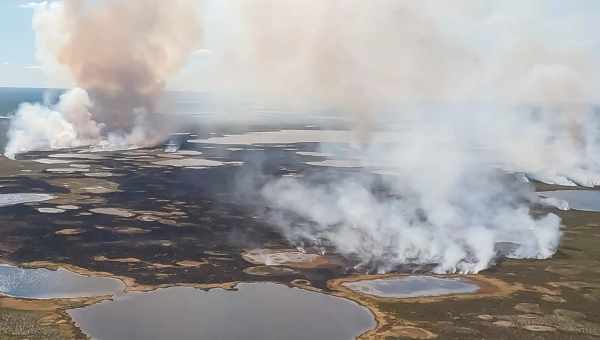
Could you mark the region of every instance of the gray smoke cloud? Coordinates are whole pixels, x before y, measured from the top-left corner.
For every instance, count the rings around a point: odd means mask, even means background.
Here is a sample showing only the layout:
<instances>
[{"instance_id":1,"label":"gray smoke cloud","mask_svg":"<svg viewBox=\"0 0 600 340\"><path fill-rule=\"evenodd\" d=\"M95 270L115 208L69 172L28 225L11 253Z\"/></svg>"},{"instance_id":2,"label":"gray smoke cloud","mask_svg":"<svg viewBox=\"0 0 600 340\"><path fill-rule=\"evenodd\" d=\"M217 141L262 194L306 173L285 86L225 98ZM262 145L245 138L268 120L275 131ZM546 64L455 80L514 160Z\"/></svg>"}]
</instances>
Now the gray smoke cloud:
<instances>
[{"instance_id":1,"label":"gray smoke cloud","mask_svg":"<svg viewBox=\"0 0 600 340\"><path fill-rule=\"evenodd\" d=\"M324 185L310 179L284 179L272 181L261 190L269 205L277 209L272 219L291 241L331 244L341 253L360 259L362 263L376 263L382 272L402 263L435 263L439 272L477 272L490 266L499 255L522 258L547 258L556 251L560 239L559 220L554 214L539 216L530 211L529 205L539 202L531 188L509 173L518 173L550 183L592 186L600 183L597 134L598 120L593 104L597 100L598 74L593 47L570 43L583 40L585 31L563 30L552 17L540 15L544 2L491 4L464 0L447 4L430 1L330 1L259 0L230 2L218 8L231 29L217 30L223 39L215 47L221 65L214 90L232 94L247 93L300 111L314 103L346 113L353 120L356 137L352 151L340 154L322 144L323 151L352 161L363 168L364 173ZM385 174L382 180L387 196L380 196L366 174L373 171ZM512 12L503 7L515 6Z\"/></svg>"},{"instance_id":2,"label":"gray smoke cloud","mask_svg":"<svg viewBox=\"0 0 600 340\"><path fill-rule=\"evenodd\" d=\"M550 183L592 186L600 184L600 166L597 131L600 126L595 107L600 79L593 44L587 44L589 30L576 30L581 17L555 19L544 11L546 1L506 2L455 1L445 4L438 1L360 0L236 0L212 2L210 28L211 68L203 75L213 92L228 100L247 95L300 111L314 106L331 108L351 118L355 134L342 153L324 143L323 151L362 167L355 175L329 180L288 178L271 181L259 191L275 212L270 218L292 242L332 245L341 253L384 272L404 263L434 263L438 272L477 272L491 266L499 255L520 258L547 258L557 250L560 237L558 216L533 214L529 205L540 202L529 186L510 174L518 173ZM6 154L27 150L18 139L42 148L78 144L83 130L88 138L99 132L101 140L147 140L143 123L139 123L136 112L151 111L168 75L178 70L193 47L200 28L191 1L70 1L39 6L34 21L38 42L38 55L45 67L67 75L82 89L68 95L55 107L24 106L13 122L13 136ZM45 139L28 140L30 125L46 132L45 124L69 133L40 133ZM28 113L41 107L46 124L39 120L31 124ZM373 172L384 175L376 181L370 176ZM107 131L118 131L112 139Z\"/></svg>"},{"instance_id":3,"label":"gray smoke cloud","mask_svg":"<svg viewBox=\"0 0 600 340\"><path fill-rule=\"evenodd\" d=\"M57 78L72 81L78 88L61 98L61 102L53 107L46 105L24 105L16 115L9 134L10 141L5 154L12 156L16 153L41 148L69 147L89 144L122 145L152 145L165 136L165 122L154 122L151 116L164 89L168 78L183 67L190 54L199 46L201 39L201 29L198 2L193 0L176 0L172 1L146 0L119 1L115 0L87 1L83 0L66 0L40 3L34 7L33 27L36 34L37 56L44 69ZM43 120L49 121L49 130L31 137L33 130L38 130ZM36 117L27 113L36 108L40 110L38 121L30 121ZM63 129L73 131L64 134ZM71 99L66 104L62 99Z\"/></svg>"},{"instance_id":4,"label":"gray smoke cloud","mask_svg":"<svg viewBox=\"0 0 600 340\"><path fill-rule=\"evenodd\" d=\"M225 7L227 21L240 22L239 32L225 33L221 69L217 74L224 89L251 93L261 98L296 108L304 108L314 104L334 107L350 115L361 138L366 138L369 130L374 127L376 113L404 102L416 103L449 97L453 87L475 63L462 46L449 44L445 36L422 11L421 5L397 1L323 1L317 2L256 0L233 2Z\"/></svg>"},{"instance_id":5,"label":"gray smoke cloud","mask_svg":"<svg viewBox=\"0 0 600 340\"><path fill-rule=\"evenodd\" d=\"M134 124L131 112L135 110L153 111L159 96L165 88L167 78L182 67L190 54L200 43L201 28L196 1L186 0L169 1L151 0L124 1L106 0L98 2L75 0L65 0L64 5L64 18L63 27L68 38L58 52L57 57L58 62L67 67L76 83L89 91L94 99L97 111L103 122L118 128L128 129Z\"/></svg>"}]
</instances>

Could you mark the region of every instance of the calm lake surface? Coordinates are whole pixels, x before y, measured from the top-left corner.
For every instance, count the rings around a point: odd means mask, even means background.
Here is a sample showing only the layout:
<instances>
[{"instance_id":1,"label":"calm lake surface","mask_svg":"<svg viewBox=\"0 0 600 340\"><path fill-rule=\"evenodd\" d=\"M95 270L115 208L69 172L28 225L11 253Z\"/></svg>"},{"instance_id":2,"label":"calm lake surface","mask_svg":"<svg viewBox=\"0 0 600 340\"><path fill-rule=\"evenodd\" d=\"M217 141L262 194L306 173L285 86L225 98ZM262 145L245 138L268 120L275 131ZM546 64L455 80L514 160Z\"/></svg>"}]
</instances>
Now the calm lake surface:
<instances>
[{"instance_id":1,"label":"calm lake surface","mask_svg":"<svg viewBox=\"0 0 600 340\"><path fill-rule=\"evenodd\" d=\"M409 276L404 277L357 281L343 284L352 290L381 297L394 298L403 298L445 295L463 293L473 293L480 289L478 285L459 279L445 278L440 278L429 276Z\"/></svg>"},{"instance_id":2,"label":"calm lake surface","mask_svg":"<svg viewBox=\"0 0 600 340\"><path fill-rule=\"evenodd\" d=\"M173 287L146 293L133 293L121 296L114 301L105 302L80 309L69 310L69 314L83 331L94 339L112 340L189 339L225 340L242 339L283 340L306 339L349 340L376 326L373 317L367 309L353 302L327 295L303 290L273 283L243 283L238 285L238 291L218 289L207 291L184 287Z\"/></svg>"},{"instance_id":3,"label":"calm lake surface","mask_svg":"<svg viewBox=\"0 0 600 340\"><path fill-rule=\"evenodd\" d=\"M61 269L55 271L44 269L27 269L10 266L0 265L0 293L15 297L36 299L67 298L85 297L120 294L123 290L124 286L121 281L112 278L96 277L90 277L84 276Z\"/></svg>"}]
</instances>

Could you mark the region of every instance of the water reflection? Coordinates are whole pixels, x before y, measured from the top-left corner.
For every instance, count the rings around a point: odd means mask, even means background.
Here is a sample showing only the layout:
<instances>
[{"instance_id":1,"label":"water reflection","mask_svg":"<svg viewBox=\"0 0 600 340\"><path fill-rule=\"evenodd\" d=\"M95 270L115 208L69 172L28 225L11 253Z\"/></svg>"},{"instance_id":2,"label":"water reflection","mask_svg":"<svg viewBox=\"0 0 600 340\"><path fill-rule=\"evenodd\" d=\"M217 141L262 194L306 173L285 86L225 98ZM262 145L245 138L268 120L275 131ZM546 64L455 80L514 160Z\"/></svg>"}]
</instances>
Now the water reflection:
<instances>
[{"instance_id":1,"label":"water reflection","mask_svg":"<svg viewBox=\"0 0 600 340\"><path fill-rule=\"evenodd\" d=\"M27 269L10 266L0 265L0 293L14 297L40 299L57 298L67 298L86 297L117 294L123 291L124 287L121 281L115 279L99 277L90 277L79 275L63 269L59 269L55 271L44 269Z\"/></svg>"},{"instance_id":2,"label":"water reflection","mask_svg":"<svg viewBox=\"0 0 600 340\"><path fill-rule=\"evenodd\" d=\"M106 302L84 308L69 311L70 315L86 334L95 339L128 340L145 339L195 339L262 339L266 340L295 339L353 339L363 332L375 326L372 315L367 309L347 300L272 283L243 283L238 285L238 291L215 289L208 292L191 288L177 287L162 289L148 293L133 293L119 297L113 302Z\"/></svg>"},{"instance_id":3,"label":"water reflection","mask_svg":"<svg viewBox=\"0 0 600 340\"><path fill-rule=\"evenodd\" d=\"M441 278L429 276L409 276L403 277L356 281L343 284L352 290L380 297L393 298L404 298L430 296L436 296L463 293L471 293L475 292L480 288L477 285L460 279L446 278Z\"/></svg>"}]
</instances>

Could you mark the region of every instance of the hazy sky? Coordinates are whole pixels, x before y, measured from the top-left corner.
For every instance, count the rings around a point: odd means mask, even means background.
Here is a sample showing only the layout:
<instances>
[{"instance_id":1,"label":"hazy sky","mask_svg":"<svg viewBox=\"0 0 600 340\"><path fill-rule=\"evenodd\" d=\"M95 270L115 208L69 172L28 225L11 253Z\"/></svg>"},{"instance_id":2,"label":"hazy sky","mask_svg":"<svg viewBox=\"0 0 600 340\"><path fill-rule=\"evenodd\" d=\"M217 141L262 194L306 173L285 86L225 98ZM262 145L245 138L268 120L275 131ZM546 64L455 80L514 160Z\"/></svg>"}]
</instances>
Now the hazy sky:
<instances>
[{"instance_id":1,"label":"hazy sky","mask_svg":"<svg viewBox=\"0 0 600 340\"><path fill-rule=\"evenodd\" d=\"M35 40L34 34L31 27L32 13L32 9L19 7L29 2L18 0L4 0L0 2L0 41L2 45L0 49L0 86L32 86L39 85L45 81L41 70L35 67L35 54L34 50Z\"/></svg>"},{"instance_id":2,"label":"hazy sky","mask_svg":"<svg viewBox=\"0 0 600 340\"><path fill-rule=\"evenodd\" d=\"M483 46L495 43L495 39L490 39L490 35L480 34L479 26L481 17L500 17L498 26L504 35L519 34L520 25L525 25L538 32L540 39L559 45L600 52L600 1L594 0L477 0L469 2L476 4L476 10L465 17L475 19L471 21L456 22L443 12L437 13L445 30L456 31L458 38L472 44ZM0 86L45 86L49 83L42 70L38 67L35 58L35 38L31 26L31 22L33 10L27 6L32 0L0 0L0 40L2 44L0 51ZM189 65L169 84L173 88L202 89L203 85L201 74L205 71L214 55L205 51L200 51L191 57ZM218 41L219 30L230 29L236 23L223 23L218 12L221 7L220 0L204 0L205 7L204 11L205 23L209 27L205 47L210 50L218 50L219 46L211 42ZM449 6L444 6L444 11L448 10ZM323 1L321 0L303 0L307 1ZM456 6L462 9L466 7Z\"/></svg>"},{"instance_id":3,"label":"hazy sky","mask_svg":"<svg viewBox=\"0 0 600 340\"><path fill-rule=\"evenodd\" d=\"M54 85L39 66L35 56L35 37L32 27L32 20L33 12L32 5L42 1L22 0L0 0L0 41L3 45L0 49L0 87L43 87ZM171 81L178 87L192 88L197 86L195 81L196 75L206 67L207 51L200 50L191 57L187 66L177 78Z\"/></svg>"}]
</instances>

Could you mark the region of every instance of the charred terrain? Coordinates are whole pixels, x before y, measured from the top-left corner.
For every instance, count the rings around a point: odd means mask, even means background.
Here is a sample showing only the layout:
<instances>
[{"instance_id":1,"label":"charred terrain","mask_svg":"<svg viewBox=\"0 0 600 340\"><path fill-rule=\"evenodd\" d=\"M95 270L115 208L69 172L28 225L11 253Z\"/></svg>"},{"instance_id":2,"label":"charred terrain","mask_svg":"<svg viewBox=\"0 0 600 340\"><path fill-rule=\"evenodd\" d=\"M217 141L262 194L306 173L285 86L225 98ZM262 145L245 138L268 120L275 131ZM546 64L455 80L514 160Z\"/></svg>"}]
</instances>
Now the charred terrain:
<instances>
[{"instance_id":1,"label":"charred terrain","mask_svg":"<svg viewBox=\"0 0 600 340\"><path fill-rule=\"evenodd\" d=\"M600 337L600 190L600 130L598 46L593 6L586 2L452 2L451 6L438 1L133 0L54 0L0 5L2 14L17 10L31 13L4 20L8 51L20 51L22 41L31 40L28 49L0 61L7 86L22 84L68 88L0 88L0 257L0 339L99 339L122 340L179 339L345 340L350 339L594 339Z\"/></svg>"},{"instance_id":2,"label":"charred terrain","mask_svg":"<svg viewBox=\"0 0 600 340\"><path fill-rule=\"evenodd\" d=\"M29 268L65 268L85 275L108 276L120 279L129 291L148 291L163 287L183 285L204 289L218 288L235 289L236 283L269 281L348 298L368 307L376 317L377 327L363 334L362 338L522 339L590 339L600 336L600 313L596 307L600 298L600 255L594 246L600 239L599 213L578 211L553 211L562 217L564 226L561 247L553 258L545 260L500 260L497 265L477 275L464 277L480 287L478 292L429 297L383 298L350 290L343 282L411 274L430 274L431 266L409 266L396 269L395 274L378 276L363 267L355 268L357 261L337 255L334 248L318 247L295 248L269 220L269 207L262 202L258 192L267 179L285 176L307 176L324 168L307 163L323 160L318 154L318 143L231 145L183 142L188 136L175 143L182 148L172 152L159 148L96 152L81 149L26 153L16 161L1 159L0 194L26 193L51 195L42 201L2 206L0 217L0 258L3 262ZM2 337L9 339L25 337L33 339L86 337L73 324L66 313L69 308L96 303L103 298L50 300L31 300L0 297ZM328 168L332 177L341 177L356 172L356 168ZM538 191L560 189L559 185L527 184L534 185ZM221 131L192 136L197 139L221 135Z\"/></svg>"}]
</instances>

